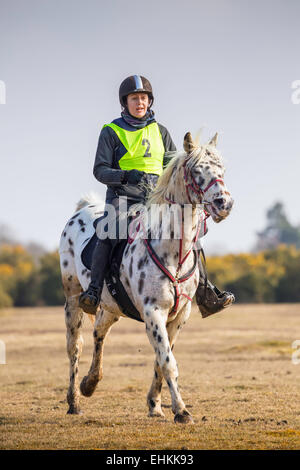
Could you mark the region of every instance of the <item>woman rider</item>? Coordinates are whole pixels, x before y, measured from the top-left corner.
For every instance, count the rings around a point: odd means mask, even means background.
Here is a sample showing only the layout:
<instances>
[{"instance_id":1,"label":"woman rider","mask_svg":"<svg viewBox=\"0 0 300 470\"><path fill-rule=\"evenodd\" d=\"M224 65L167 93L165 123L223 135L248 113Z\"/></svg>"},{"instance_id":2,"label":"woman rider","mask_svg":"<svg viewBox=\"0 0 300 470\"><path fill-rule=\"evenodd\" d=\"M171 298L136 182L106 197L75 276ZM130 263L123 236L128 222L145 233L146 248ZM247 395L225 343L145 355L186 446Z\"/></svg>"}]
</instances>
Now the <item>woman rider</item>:
<instances>
[{"instance_id":1,"label":"woman rider","mask_svg":"<svg viewBox=\"0 0 300 470\"><path fill-rule=\"evenodd\" d=\"M122 200L127 202L126 209L136 203L144 203L146 195L145 184L154 187L168 159L168 152L175 151L176 148L167 129L156 122L153 112L151 108L154 99L151 84L144 76L134 75L125 79L120 85L119 94L120 103L122 108L121 117L104 126L100 134L93 172L98 181L108 186L106 197L106 204L112 204L116 209L117 214L122 211ZM111 239L99 237L93 255L93 260L91 270L91 280L87 291L83 292L79 299L79 306L87 313L95 314L99 305L109 258L112 247ZM206 289L200 283L197 290L196 299L203 317L216 312L232 303L232 294L219 291L208 282Z\"/></svg>"}]
</instances>

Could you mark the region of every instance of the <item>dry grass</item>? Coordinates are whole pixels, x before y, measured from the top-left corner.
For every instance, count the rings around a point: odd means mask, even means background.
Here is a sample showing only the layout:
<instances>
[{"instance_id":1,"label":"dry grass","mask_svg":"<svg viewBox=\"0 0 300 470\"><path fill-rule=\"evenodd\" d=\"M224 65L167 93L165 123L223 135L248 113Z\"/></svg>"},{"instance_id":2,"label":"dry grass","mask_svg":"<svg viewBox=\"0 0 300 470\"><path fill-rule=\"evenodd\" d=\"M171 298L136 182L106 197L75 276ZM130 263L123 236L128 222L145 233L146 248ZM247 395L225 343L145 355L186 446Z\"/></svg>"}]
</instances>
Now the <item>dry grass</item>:
<instances>
[{"instance_id":1,"label":"dry grass","mask_svg":"<svg viewBox=\"0 0 300 470\"><path fill-rule=\"evenodd\" d=\"M67 406L65 398L68 384L68 361L65 349L65 333L63 308L11 309L0 315L0 339L5 341L7 350L7 365L0 365L1 395L0 426L0 449L262 449L300 449L300 410L299 399L300 367L291 363L291 343L300 337L300 305L247 305L236 306L225 312L203 320L195 310L185 328L180 335L174 351L179 367L182 395L196 423L188 426L175 425L170 407L170 398L167 388L163 387L164 418L147 418L146 396L152 377L153 353L144 331L144 325L129 319L122 320L114 327L106 342L104 358L104 378L91 398L82 398L83 416L66 415ZM80 379L88 371L92 354L92 337L90 324L87 319L84 331L85 344L80 367Z\"/></svg>"}]
</instances>

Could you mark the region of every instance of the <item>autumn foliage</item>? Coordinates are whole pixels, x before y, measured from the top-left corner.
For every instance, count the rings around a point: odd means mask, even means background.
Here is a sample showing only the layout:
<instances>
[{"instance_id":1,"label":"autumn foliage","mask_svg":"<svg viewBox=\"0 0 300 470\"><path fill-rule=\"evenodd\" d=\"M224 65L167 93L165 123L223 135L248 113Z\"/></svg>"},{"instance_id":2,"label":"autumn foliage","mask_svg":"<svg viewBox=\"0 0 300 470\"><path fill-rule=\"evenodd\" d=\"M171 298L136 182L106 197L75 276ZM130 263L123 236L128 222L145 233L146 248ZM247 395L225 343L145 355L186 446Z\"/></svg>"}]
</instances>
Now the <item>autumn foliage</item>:
<instances>
[{"instance_id":1,"label":"autumn foliage","mask_svg":"<svg viewBox=\"0 0 300 470\"><path fill-rule=\"evenodd\" d=\"M228 290L235 294L237 302L257 303L262 302L300 302L300 251L293 246L281 245L275 248L255 253L230 254L221 256L212 256L207 259L207 268L209 279L221 289ZM20 244L16 245L3 244L0 248L0 307L19 306L54 305L63 305L64 297L62 289L58 251L43 254L36 262L31 254Z\"/></svg>"},{"instance_id":2,"label":"autumn foliage","mask_svg":"<svg viewBox=\"0 0 300 470\"><path fill-rule=\"evenodd\" d=\"M32 255L20 244L4 244L0 246L0 307L21 306L50 305L63 304L64 298L61 283L59 260L59 256L57 251L43 255L38 261L35 261Z\"/></svg>"}]
</instances>

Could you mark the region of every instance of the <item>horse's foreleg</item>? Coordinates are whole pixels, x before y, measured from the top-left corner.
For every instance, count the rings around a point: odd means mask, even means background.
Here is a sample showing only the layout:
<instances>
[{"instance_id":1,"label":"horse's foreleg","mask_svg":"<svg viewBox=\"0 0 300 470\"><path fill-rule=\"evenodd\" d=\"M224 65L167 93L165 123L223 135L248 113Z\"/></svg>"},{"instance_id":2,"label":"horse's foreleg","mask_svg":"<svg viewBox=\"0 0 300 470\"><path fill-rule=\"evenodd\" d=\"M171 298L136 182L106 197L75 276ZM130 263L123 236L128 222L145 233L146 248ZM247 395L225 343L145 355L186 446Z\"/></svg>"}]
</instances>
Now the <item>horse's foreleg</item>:
<instances>
[{"instance_id":1,"label":"horse's foreleg","mask_svg":"<svg viewBox=\"0 0 300 470\"><path fill-rule=\"evenodd\" d=\"M150 341L155 351L157 362L169 388L172 400L172 410L175 416L175 422L184 423L192 422L192 419L186 408L179 391L177 383L178 377L178 371L176 361L170 346L166 324L165 325L166 319L158 309L154 309L151 313L147 311L144 316L146 324L146 331Z\"/></svg>"},{"instance_id":2,"label":"horse's foreleg","mask_svg":"<svg viewBox=\"0 0 300 470\"><path fill-rule=\"evenodd\" d=\"M78 305L78 294L67 298L65 305L65 321L67 329L66 335L67 341L67 350L70 362L70 379L67 397L67 401L69 405L68 414L80 414L79 399L80 396L78 382L78 367L83 343L83 339L80 332L82 323L83 312Z\"/></svg>"},{"instance_id":3,"label":"horse's foreleg","mask_svg":"<svg viewBox=\"0 0 300 470\"><path fill-rule=\"evenodd\" d=\"M172 352L177 338L181 329L189 318L191 310L191 305L189 302L178 314L175 319L171 322L167 324L167 329L170 346ZM175 419L174 417L175 422L184 423L188 422L192 422L192 418L185 408L183 415L181 414L175 415ZM177 387L179 387L178 383L177 379Z\"/></svg>"},{"instance_id":4,"label":"horse's foreleg","mask_svg":"<svg viewBox=\"0 0 300 470\"><path fill-rule=\"evenodd\" d=\"M101 309L96 318L93 335L94 337L94 347L93 358L91 366L87 376L84 377L81 382L80 387L81 392L83 395L88 397L92 395L95 390L98 383L102 378L103 374L103 353L104 341L106 336L109 332L112 325L120 318L116 314L112 314L109 312Z\"/></svg>"}]
</instances>

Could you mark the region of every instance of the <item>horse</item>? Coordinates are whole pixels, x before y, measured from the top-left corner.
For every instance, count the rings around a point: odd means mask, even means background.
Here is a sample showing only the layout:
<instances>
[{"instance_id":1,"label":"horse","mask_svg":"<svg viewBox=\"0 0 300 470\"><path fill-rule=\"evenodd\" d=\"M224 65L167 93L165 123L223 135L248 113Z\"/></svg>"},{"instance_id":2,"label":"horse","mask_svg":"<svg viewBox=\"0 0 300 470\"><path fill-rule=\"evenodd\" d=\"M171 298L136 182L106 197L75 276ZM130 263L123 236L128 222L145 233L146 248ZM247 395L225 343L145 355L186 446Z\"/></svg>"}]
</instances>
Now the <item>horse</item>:
<instances>
[{"instance_id":1,"label":"horse","mask_svg":"<svg viewBox=\"0 0 300 470\"><path fill-rule=\"evenodd\" d=\"M196 240L205 217L209 216L217 223L229 216L233 203L231 196L224 182L225 167L220 152L216 149L217 133L208 143L200 145L194 142L189 132L184 137L183 151L175 152L147 200L146 204L137 219L146 231L146 235L128 238L120 266L120 279L129 297L140 314L141 319L145 324L146 333L155 353L154 375L147 397L148 417L164 417L161 405L161 389L164 378L170 392L175 423L193 423L193 418L187 410L178 387L178 367L172 350L180 330L190 317L192 299L195 294L200 278L198 252L195 248ZM124 315L115 299L111 296L105 282L102 294L100 306L95 317L88 314L93 324L94 349L92 361L88 374L82 379L79 392L78 369L83 341L81 334L82 321L84 313L78 305L79 294L89 286L90 272L82 263L81 252L95 232L93 223L102 210L100 202L90 197L84 197L77 205L75 214L69 219L62 233L59 250L62 280L65 297L65 315L67 348L70 364L70 380L67 394L68 414L81 414L80 405L80 392L87 397L91 396L103 375L102 367L104 342L112 326ZM153 207L158 215L149 225L149 215ZM163 232L167 227L170 236L166 237ZM151 225L151 240L147 237ZM185 208L190 209L187 217ZM164 211L156 211L163 207ZM135 236L138 231L134 229Z\"/></svg>"}]
</instances>

